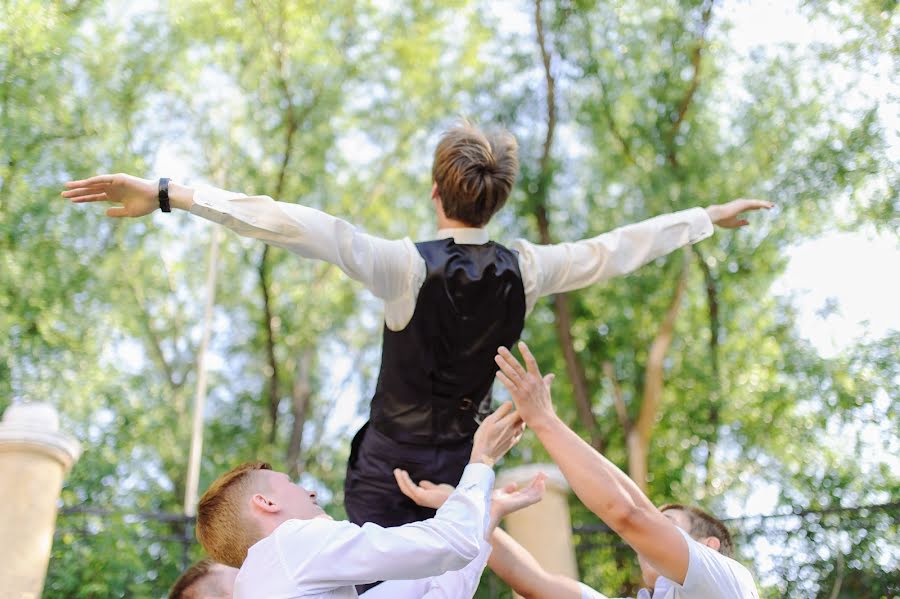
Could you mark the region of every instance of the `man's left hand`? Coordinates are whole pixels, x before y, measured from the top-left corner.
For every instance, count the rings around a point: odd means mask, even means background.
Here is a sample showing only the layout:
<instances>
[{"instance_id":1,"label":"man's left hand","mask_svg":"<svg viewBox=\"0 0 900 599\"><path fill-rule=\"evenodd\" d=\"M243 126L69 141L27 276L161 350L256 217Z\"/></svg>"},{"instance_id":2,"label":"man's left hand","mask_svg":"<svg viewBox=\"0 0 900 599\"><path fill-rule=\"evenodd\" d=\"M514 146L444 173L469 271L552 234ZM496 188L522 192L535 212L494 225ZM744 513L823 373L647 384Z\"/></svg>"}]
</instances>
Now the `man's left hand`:
<instances>
[{"instance_id":1,"label":"man's left hand","mask_svg":"<svg viewBox=\"0 0 900 599\"><path fill-rule=\"evenodd\" d=\"M719 205L712 205L706 208L706 210L713 224L725 228L738 228L749 224L749 221L740 216L745 212L763 209L770 209L774 207L774 203L767 201L752 199L737 199L725 204Z\"/></svg>"}]
</instances>

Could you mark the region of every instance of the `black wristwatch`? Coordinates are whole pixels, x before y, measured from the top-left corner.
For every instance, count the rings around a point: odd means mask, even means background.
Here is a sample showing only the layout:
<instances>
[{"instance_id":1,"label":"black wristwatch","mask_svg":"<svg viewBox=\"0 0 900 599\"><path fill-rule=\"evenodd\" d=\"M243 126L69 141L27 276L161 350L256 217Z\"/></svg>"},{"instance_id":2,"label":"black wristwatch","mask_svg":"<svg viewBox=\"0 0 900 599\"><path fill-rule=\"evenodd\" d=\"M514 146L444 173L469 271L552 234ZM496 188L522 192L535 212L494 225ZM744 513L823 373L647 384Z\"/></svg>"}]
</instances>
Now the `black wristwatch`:
<instances>
[{"instance_id":1,"label":"black wristwatch","mask_svg":"<svg viewBox=\"0 0 900 599\"><path fill-rule=\"evenodd\" d=\"M170 180L169 178L159 178L159 188L158 195L159 205L162 212L171 212L171 208L169 198L169 192L168 187Z\"/></svg>"}]
</instances>

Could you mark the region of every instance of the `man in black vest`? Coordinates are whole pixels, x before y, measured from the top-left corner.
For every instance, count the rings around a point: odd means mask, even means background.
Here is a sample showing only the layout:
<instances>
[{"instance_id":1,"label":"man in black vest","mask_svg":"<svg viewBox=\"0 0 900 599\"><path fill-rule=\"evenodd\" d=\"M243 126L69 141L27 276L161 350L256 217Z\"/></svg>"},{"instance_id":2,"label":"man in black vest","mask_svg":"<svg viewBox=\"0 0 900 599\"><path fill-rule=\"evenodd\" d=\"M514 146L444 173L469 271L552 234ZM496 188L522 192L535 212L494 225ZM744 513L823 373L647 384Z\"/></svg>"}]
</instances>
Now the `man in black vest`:
<instances>
[{"instance_id":1,"label":"man in black vest","mask_svg":"<svg viewBox=\"0 0 900 599\"><path fill-rule=\"evenodd\" d=\"M346 222L309 207L207 187L190 188L161 179L157 182L123 174L99 176L67 183L63 196L75 202L111 201L121 204L106 211L110 217L136 217L176 207L305 257L332 262L385 302L385 319L382 364L368 422L354 437L345 484L345 506L353 523L373 522L388 527L432 517L435 510L419 507L397 489L392 469L402 467L416 480L456 484L464 469L479 420L489 413L496 347L509 346L519 338L526 317L540 297L581 288L631 271L656 258L712 235L714 224L731 228L746 225L742 212L772 207L772 203L748 199L663 215L578 242L541 246L517 239L509 249L490 240L484 227L507 200L519 170L515 137L504 131L489 135L465 121L444 134L435 150L431 196L439 229L433 241L388 240L368 235Z\"/></svg>"}]
</instances>

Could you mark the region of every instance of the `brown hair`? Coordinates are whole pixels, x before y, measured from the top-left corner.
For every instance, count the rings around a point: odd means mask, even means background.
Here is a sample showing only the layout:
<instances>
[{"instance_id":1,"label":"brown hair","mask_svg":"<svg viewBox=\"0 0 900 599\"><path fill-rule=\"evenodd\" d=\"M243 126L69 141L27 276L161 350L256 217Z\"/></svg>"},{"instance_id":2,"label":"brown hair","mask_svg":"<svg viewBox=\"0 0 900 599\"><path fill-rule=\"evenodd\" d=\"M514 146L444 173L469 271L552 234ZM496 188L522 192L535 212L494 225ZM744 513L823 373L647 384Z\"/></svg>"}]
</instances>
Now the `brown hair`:
<instances>
[{"instance_id":1,"label":"brown hair","mask_svg":"<svg viewBox=\"0 0 900 599\"><path fill-rule=\"evenodd\" d=\"M519 169L516 141L512 134L504 130L486 134L466 119L443 134L435 150L432 175L440 197L445 215L449 218L462 221L471 226L482 227L504 205L510 193Z\"/></svg>"},{"instance_id":2,"label":"brown hair","mask_svg":"<svg viewBox=\"0 0 900 599\"><path fill-rule=\"evenodd\" d=\"M246 504L250 494L254 473L261 470L271 470L270 464L264 462L256 461L245 463L229 471L214 481L200 499L198 506L196 532L199 542L211 557L219 562L233 567L240 568L250 547L258 541L261 536L255 524L250 518Z\"/></svg>"},{"instance_id":3,"label":"brown hair","mask_svg":"<svg viewBox=\"0 0 900 599\"><path fill-rule=\"evenodd\" d=\"M731 535L724 523L706 512L696 507L679 504L667 504L660 507L660 511L677 510L684 512L688 517L691 528L687 531L694 539L698 540L710 537L716 537L720 542L719 553L729 557L733 557L734 547Z\"/></svg>"},{"instance_id":4,"label":"brown hair","mask_svg":"<svg viewBox=\"0 0 900 599\"><path fill-rule=\"evenodd\" d=\"M212 559L206 558L194 564L179 576L168 595L168 599L195 599L200 597L200 591L205 590L205 594L214 593L225 597L228 591L218 584L218 580L213 580L214 576L209 576L217 564ZM201 581L205 588L199 588Z\"/></svg>"}]
</instances>

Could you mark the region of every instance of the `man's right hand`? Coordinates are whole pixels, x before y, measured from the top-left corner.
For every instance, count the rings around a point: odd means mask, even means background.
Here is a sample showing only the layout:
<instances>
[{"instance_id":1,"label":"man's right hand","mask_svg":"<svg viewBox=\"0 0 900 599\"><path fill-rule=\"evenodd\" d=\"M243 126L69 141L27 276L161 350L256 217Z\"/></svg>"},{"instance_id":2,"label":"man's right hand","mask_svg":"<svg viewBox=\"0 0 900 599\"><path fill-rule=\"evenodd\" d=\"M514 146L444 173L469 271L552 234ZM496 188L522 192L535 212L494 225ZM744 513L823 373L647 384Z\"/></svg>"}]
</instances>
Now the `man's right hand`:
<instances>
[{"instance_id":1,"label":"man's right hand","mask_svg":"<svg viewBox=\"0 0 900 599\"><path fill-rule=\"evenodd\" d=\"M553 374L542 376L535 359L524 342L520 342L518 346L527 367L523 367L507 348L503 347L499 348L495 360L500 369L496 375L509 392L517 408L518 412L527 424L538 433L536 428L555 418L555 414L550 395L550 387L554 378Z\"/></svg>"},{"instance_id":2,"label":"man's right hand","mask_svg":"<svg viewBox=\"0 0 900 599\"><path fill-rule=\"evenodd\" d=\"M518 413L514 411L512 402L506 402L483 421L474 436L470 463L483 463L492 467L501 458L520 440L524 431L524 424Z\"/></svg>"},{"instance_id":3,"label":"man's right hand","mask_svg":"<svg viewBox=\"0 0 900 599\"><path fill-rule=\"evenodd\" d=\"M157 182L128 175L123 173L94 176L88 179L76 181L70 181L65 184L66 190L61 195L75 203L106 201L121 204L106 210L107 216L118 218L125 217L140 217L151 213L159 207Z\"/></svg>"}]
</instances>

